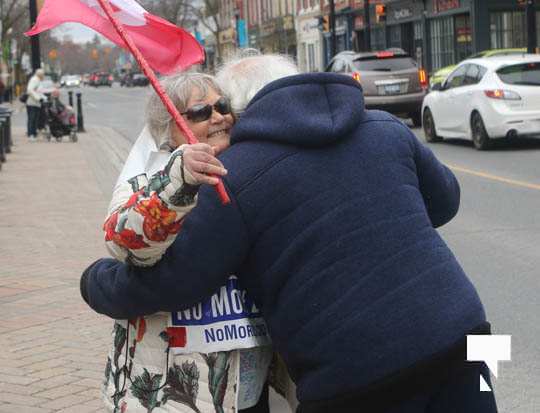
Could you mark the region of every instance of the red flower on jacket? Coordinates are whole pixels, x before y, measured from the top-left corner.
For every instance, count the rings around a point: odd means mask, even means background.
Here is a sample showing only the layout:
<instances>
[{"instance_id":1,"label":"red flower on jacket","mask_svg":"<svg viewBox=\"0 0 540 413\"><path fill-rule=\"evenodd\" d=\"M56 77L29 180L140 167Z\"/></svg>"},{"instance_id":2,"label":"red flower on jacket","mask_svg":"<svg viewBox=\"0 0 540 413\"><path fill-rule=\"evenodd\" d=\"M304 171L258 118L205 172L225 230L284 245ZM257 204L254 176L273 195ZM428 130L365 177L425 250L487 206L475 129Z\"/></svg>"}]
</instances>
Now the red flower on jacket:
<instances>
[{"instance_id":1,"label":"red flower on jacket","mask_svg":"<svg viewBox=\"0 0 540 413\"><path fill-rule=\"evenodd\" d=\"M118 210L110 216L105 222L103 228L106 234L104 239L107 241L112 241L118 245L128 249L139 249L144 248L149 246L144 241L142 235L137 234L136 232L130 229L124 229L117 233L118 214Z\"/></svg>"},{"instance_id":2,"label":"red flower on jacket","mask_svg":"<svg viewBox=\"0 0 540 413\"><path fill-rule=\"evenodd\" d=\"M143 225L143 230L146 237L150 240L160 242L165 241L169 235L176 234L180 230L181 222L175 222L177 216L176 212L167 208L154 191L149 199L142 200L135 208L135 211L139 212L144 218Z\"/></svg>"}]
</instances>

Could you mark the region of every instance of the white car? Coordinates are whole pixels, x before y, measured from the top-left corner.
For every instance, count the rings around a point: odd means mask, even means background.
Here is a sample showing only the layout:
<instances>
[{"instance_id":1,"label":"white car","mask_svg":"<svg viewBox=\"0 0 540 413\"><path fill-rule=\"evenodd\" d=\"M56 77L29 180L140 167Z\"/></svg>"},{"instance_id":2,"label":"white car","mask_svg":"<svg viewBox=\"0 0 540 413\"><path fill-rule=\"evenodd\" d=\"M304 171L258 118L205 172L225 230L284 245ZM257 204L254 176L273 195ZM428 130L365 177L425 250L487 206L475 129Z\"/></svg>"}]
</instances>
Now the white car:
<instances>
[{"instance_id":1,"label":"white car","mask_svg":"<svg viewBox=\"0 0 540 413\"><path fill-rule=\"evenodd\" d=\"M443 83L425 97L422 107L423 128L427 142L439 142L443 137L472 139L476 148L481 150L489 148L493 138L514 138L520 136L540 135L540 55L524 54L522 55L472 59L461 62Z\"/></svg>"},{"instance_id":2,"label":"white car","mask_svg":"<svg viewBox=\"0 0 540 413\"><path fill-rule=\"evenodd\" d=\"M81 82L80 79L80 77L76 75L68 75L70 76L66 76L65 81L65 83L64 83L66 87L79 87Z\"/></svg>"}]
</instances>

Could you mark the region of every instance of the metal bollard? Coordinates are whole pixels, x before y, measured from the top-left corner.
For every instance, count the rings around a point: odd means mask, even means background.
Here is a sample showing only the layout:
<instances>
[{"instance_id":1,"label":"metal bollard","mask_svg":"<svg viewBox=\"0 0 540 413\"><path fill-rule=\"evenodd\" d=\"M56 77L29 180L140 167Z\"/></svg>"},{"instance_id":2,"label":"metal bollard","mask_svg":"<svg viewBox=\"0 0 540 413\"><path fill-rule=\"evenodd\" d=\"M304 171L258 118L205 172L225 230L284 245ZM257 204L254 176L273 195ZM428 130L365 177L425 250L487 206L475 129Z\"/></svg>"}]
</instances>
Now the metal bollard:
<instances>
[{"instance_id":1,"label":"metal bollard","mask_svg":"<svg viewBox=\"0 0 540 413\"><path fill-rule=\"evenodd\" d=\"M69 104L72 108L73 106L73 91L70 90L69 92L68 90Z\"/></svg>"},{"instance_id":2,"label":"metal bollard","mask_svg":"<svg viewBox=\"0 0 540 413\"><path fill-rule=\"evenodd\" d=\"M77 131L80 132L85 132L82 108L82 94L81 92L77 92Z\"/></svg>"},{"instance_id":3,"label":"metal bollard","mask_svg":"<svg viewBox=\"0 0 540 413\"><path fill-rule=\"evenodd\" d=\"M13 144L12 140L11 127L11 117L12 111L4 107L0 107L0 117L5 118L4 133L4 147L5 153L11 153L11 147Z\"/></svg>"},{"instance_id":4,"label":"metal bollard","mask_svg":"<svg viewBox=\"0 0 540 413\"><path fill-rule=\"evenodd\" d=\"M6 135L4 131L5 131L5 118L0 118L0 164L6 161L5 150L5 139Z\"/></svg>"}]
</instances>

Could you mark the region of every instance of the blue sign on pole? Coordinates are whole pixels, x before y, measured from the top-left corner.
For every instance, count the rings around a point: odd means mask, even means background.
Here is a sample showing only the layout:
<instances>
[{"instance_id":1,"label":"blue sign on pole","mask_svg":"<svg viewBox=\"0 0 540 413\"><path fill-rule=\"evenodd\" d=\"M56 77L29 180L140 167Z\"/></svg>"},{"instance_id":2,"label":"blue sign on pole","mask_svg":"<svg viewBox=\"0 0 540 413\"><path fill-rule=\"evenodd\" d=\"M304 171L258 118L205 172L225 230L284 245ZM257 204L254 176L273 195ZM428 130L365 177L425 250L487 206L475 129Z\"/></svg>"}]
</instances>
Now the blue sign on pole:
<instances>
[{"instance_id":1,"label":"blue sign on pole","mask_svg":"<svg viewBox=\"0 0 540 413\"><path fill-rule=\"evenodd\" d=\"M204 46L205 45L205 41L202 37L201 33L197 30L195 30L195 37L196 39L200 44Z\"/></svg>"},{"instance_id":2,"label":"blue sign on pole","mask_svg":"<svg viewBox=\"0 0 540 413\"><path fill-rule=\"evenodd\" d=\"M237 26L238 46L239 48L243 48L248 46L248 42L247 29L246 23L244 19L238 19L237 22Z\"/></svg>"}]
</instances>

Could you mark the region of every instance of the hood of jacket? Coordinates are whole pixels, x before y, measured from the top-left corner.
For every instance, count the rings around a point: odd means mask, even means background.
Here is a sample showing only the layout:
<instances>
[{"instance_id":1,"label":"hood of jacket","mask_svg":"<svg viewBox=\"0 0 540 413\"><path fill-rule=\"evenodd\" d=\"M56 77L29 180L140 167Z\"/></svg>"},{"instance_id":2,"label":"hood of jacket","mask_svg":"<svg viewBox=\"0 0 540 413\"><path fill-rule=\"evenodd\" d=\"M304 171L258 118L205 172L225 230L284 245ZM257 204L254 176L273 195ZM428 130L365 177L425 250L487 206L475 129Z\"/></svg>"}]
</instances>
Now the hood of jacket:
<instances>
[{"instance_id":1,"label":"hood of jacket","mask_svg":"<svg viewBox=\"0 0 540 413\"><path fill-rule=\"evenodd\" d=\"M291 76L270 83L255 95L233 129L231 144L252 140L268 141L305 147L319 147L335 143L345 138L364 120L365 112L362 88L358 82L346 75L326 73L316 73Z\"/></svg>"}]
</instances>

